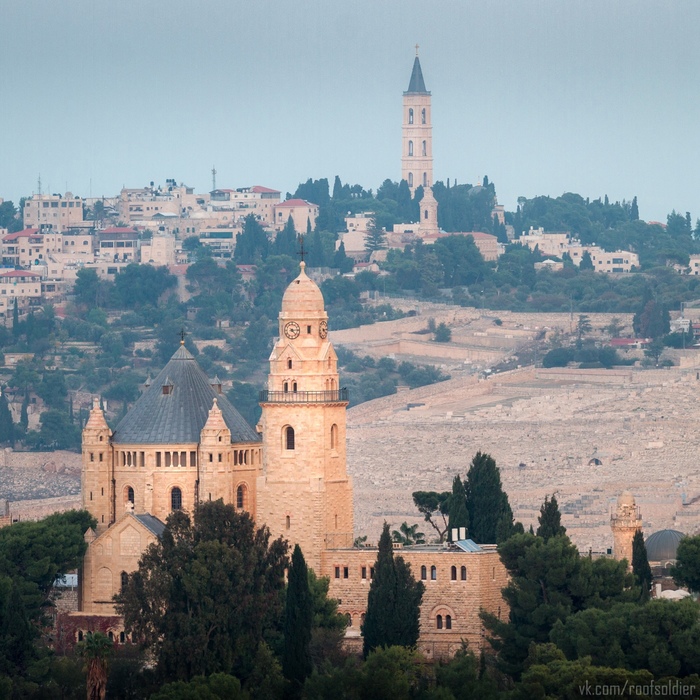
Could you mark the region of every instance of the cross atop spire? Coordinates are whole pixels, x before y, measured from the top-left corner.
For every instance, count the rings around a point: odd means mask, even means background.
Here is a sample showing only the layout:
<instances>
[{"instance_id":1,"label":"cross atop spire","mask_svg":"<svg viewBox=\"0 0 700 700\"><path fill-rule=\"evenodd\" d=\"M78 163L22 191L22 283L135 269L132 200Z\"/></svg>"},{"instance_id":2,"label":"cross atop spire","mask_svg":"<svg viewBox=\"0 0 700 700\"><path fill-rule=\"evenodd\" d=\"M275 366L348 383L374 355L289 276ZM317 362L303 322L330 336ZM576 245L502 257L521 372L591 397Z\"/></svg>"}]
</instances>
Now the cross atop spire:
<instances>
[{"instance_id":1,"label":"cross atop spire","mask_svg":"<svg viewBox=\"0 0 700 700\"><path fill-rule=\"evenodd\" d=\"M301 262L303 263L306 255L307 255L308 251L304 248L304 235L300 233L299 237L300 243L300 248L298 253L296 254L301 258Z\"/></svg>"},{"instance_id":2,"label":"cross atop spire","mask_svg":"<svg viewBox=\"0 0 700 700\"><path fill-rule=\"evenodd\" d=\"M182 327L180 333L179 333L181 340L180 339L180 344L183 345L185 344L185 339L186 333L184 327Z\"/></svg>"},{"instance_id":3,"label":"cross atop spire","mask_svg":"<svg viewBox=\"0 0 700 700\"><path fill-rule=\"evenodd\" d=\"M420 56L419 55L419 45L417 42L415 46L416 53L416 57Z\"/></svg>"}]
</instances>

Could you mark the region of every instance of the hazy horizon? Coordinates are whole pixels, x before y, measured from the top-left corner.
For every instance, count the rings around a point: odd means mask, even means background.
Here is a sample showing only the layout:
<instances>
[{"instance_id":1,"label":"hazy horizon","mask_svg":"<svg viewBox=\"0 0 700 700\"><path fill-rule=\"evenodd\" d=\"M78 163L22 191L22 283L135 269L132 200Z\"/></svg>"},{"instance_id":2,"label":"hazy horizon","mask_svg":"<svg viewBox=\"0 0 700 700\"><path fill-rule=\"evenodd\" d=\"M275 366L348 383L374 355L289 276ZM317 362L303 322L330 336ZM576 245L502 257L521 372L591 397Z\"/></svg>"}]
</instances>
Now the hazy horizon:
<instances>
[{"instance_id":1,"label":"hazy horizon","mask_svg":"<svg viewBox=\"0 0 700 700\"><path fill-rule=\"evenodd\" d=\"M646 0L577 3L564 1L442 2L438 15L428 3L409 0L377 3L363 0L341 5L309 0L290 5L263 0L255 3L174 0L167 5L129 0L99 6L95 0L68 0L58 3L8 1L3 9L4 42L0 49L5 101L0 115L0 197L15 201L36 191L40 174L44 193L70 191L83 197L117 195L122 186L137 187L171 178L205 192L211 189L211 167L217 167L217 186L234 188L257 184L293 192L300 181L338 175L344 181L376 190L385 178L400 178L401 106L418 42L427 89L432 92L434 179L476 183L486 175L495 183L500 203L513 211L518 196L559 195L568 190L593 199L608 195L611 201L638 198L641 218L664 221L672 209L700 218L699 166L693 157L700 143L696 117L700 99L693 86L700 62L693 42L700 17L700 4L685 0L666 5Z\"/></svg>"}]
</instances>

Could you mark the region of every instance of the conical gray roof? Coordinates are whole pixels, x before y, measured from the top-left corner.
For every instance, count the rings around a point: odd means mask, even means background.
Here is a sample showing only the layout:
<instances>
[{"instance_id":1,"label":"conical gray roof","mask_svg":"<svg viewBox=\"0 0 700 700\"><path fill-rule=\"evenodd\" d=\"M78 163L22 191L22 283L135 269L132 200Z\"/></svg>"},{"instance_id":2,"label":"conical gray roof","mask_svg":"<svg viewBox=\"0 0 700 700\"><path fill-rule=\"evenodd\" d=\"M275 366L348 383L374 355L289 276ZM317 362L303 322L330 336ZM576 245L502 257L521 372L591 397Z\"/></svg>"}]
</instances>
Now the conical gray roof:
<instances>
[{"instance_id":1,"label":"conical gray roof","mask_svg":"<svg viewBox=\"0 0 700 700\"><path fill-rule=\"evenodd\" d=\"M158 444L199 443L201 431L206 422L215 397L231 434L232 442L258 442L261 438L225 397L214 390L208 378L189 351L182 344L161 372L118 425L113 436L113 442L119 444ZM167 393L162 389L168 385Z\"/></svg>"},{"instance_id":2,"label":"conical gray roof","mask_svg":"<svg viewBox=\"0 0 700 700\"><path fill-rule=\"evenodd\" d=\"M426 89L420 63L418 56L416 56L414 62L408 90L405 94L430 94Z\"/></svg>"}]
</instances>

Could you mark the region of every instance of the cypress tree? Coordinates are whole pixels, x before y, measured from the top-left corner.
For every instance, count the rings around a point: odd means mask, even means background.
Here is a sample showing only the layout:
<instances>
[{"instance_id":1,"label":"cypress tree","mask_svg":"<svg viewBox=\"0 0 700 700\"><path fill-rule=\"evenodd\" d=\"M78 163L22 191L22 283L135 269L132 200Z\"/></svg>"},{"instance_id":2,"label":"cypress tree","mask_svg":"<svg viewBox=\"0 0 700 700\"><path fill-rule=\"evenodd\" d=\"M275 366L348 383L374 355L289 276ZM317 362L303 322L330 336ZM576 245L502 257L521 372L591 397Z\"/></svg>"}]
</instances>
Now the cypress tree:
<instances>
[{"instance_id":1,"label":"cypress tree","mask_svg":"<svg viewBox=\"0 0 700 700\"><path fill-rule=\"evenodd\" d=\"M501 537L505 535L505 521L509 519L512 528L512 514L507 497L502 488L499 471L493 458L488 454L477 452L471 463L466 482L466 496L471 538L477 543L482 544L498 542L498 534L501 529Z\"/></svg>"},{"instance_id":2,"label":"cypress tree","mask_svg":"<svg viewBox=\"0 0 700 700\"><path fill-rule=\"evenodd\" d=\"M28 413L29 397L28 390L25 394L22 404L20 418L20 423L25 433L28 428Z\"/></svg>"},{"instance_id":3,"label":"cypress tree","mask_svg":"<svg viewBox=\"0 0 700 700\"><path fill-rule=\"evenodd\" d=\"M561 524L561 516L555 495L553 494L551 499L546 495L540 510L540 515L538 519L539 525L536 535L541 537L546 541L552 537L566 534L566 529Z\"/></svg>"},{"instance_id":4,"label":"cypress tree","mask_svg":"<svg viewBox=\"0 0 700 700\"><path fill-rule=\"evenodd\" d=\"M291 683L292 697L299 697L305 680L311 674L312 664L310 652L311 632L313 617L312 599L309 587L307 566L298 543L294 549L288 575L288 579L284 628L284 647L282 663L284 677Z\"/></svg>"},{"instance_id":5,"label":"cypress tree","mask_svg":"<svg viewBox=\"0 0 700 700\"><path fill-rule=\"evenodd\" d=\"M13 317L13 324L12 328L14 337L18 339L20 331L19 324L19 316L17 299L16 297L14 302Z\"/></svg>"},{"instance_id":6,"label":"cypress tree","mask_svg":"<svg viewBox=\"0 0 700 700\"><path fill-rule=\"evenodd\" d=\"M10 411L4 389L0 394L0 442L5 443L9 443L13 448L15 443L14 430L14 425L11 412Z\"/></svg>"},{"instance_id":7,"label":"cypress tree","mask_svg":"<svg viewBox=\"0 0 700 700\"><path fill-rule=\"evenodd\" d=\"M450 498L449 509L448 539L451 541L453 529L462 527L468 530L469 526L469 515L466 503L466 495L464 486L459 475L456 475L453 480L452 490L452 494Z\"/></svg>"},{"instance_id":8,"label":"cypress tree","mask_svg":"<svg viewBox=\"0 0 700 700\"><path fill-rule=\"evenodd\" d=\"M630 220L639 220L639 214L637 198L638 197L634 196L632 201L630 213Z\"/></svg>"},{"instance_id":9,"label":"cypress tree","mask_svg":"<svg viewBox=\"0 0 700 700\"><path fill-rule=\"evenodd\" d=\"M363 652L365 657L376 647L397 645L411 647L416 645L418 639L420 606L424 590L423 584L415 580L411 574L410 567L401 557L394 558L393 548L388 524L385 522L379 542L378 555L369 592L367 610L362 628L363 639Z\"/></svg>"},{"instance_id":10,"label":"cypress tree","mask_svg":"<svg viewBox=\"0 0 700 700\"><path fill-rule=\"evenodd\" d=\"M648 559L644 538L641 530L637 530L634 536L632 546L632 567L636 582L641 587L641 600L646 601L649 597L652 579L652 574Z\"/></svg>"}]
</instances>

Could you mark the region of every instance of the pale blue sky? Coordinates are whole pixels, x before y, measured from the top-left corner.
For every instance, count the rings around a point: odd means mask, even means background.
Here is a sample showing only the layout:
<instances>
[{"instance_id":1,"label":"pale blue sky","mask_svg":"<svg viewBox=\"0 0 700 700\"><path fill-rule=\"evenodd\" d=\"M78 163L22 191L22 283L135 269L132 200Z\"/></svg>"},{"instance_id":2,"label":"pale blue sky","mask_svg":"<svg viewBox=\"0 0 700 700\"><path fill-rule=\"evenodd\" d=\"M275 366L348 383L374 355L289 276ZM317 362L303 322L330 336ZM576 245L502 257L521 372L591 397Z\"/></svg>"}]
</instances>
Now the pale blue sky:
<instances>
[{"instance_id":1,"label":"pale blue sky","mask_svg":"<svg viewBox=\"0 0 700 700\"><path fill-rule=\"evenodd\" d=\"M500 201L512 210L518 197L574 191L594 199L607 193L612 200L638 196L641 217L662 220L674 208L700 218L700 93L698 89L700 5L697 1L599 0L375 1L168 0L0 0L0 85L0 197L16 200L35 191L40 172L44 191L114 196L123 185L135 187L172 177L205 192L211 187L210 168L216 164L218 187L237 187L260 184L286 192L308 177L335 177L376 189L384 178L400 178L401 99L408 82L417 42L427 87L432 92L435 179L474 183L486 174L496 185Z\"/></svg>"}]
</instances>

